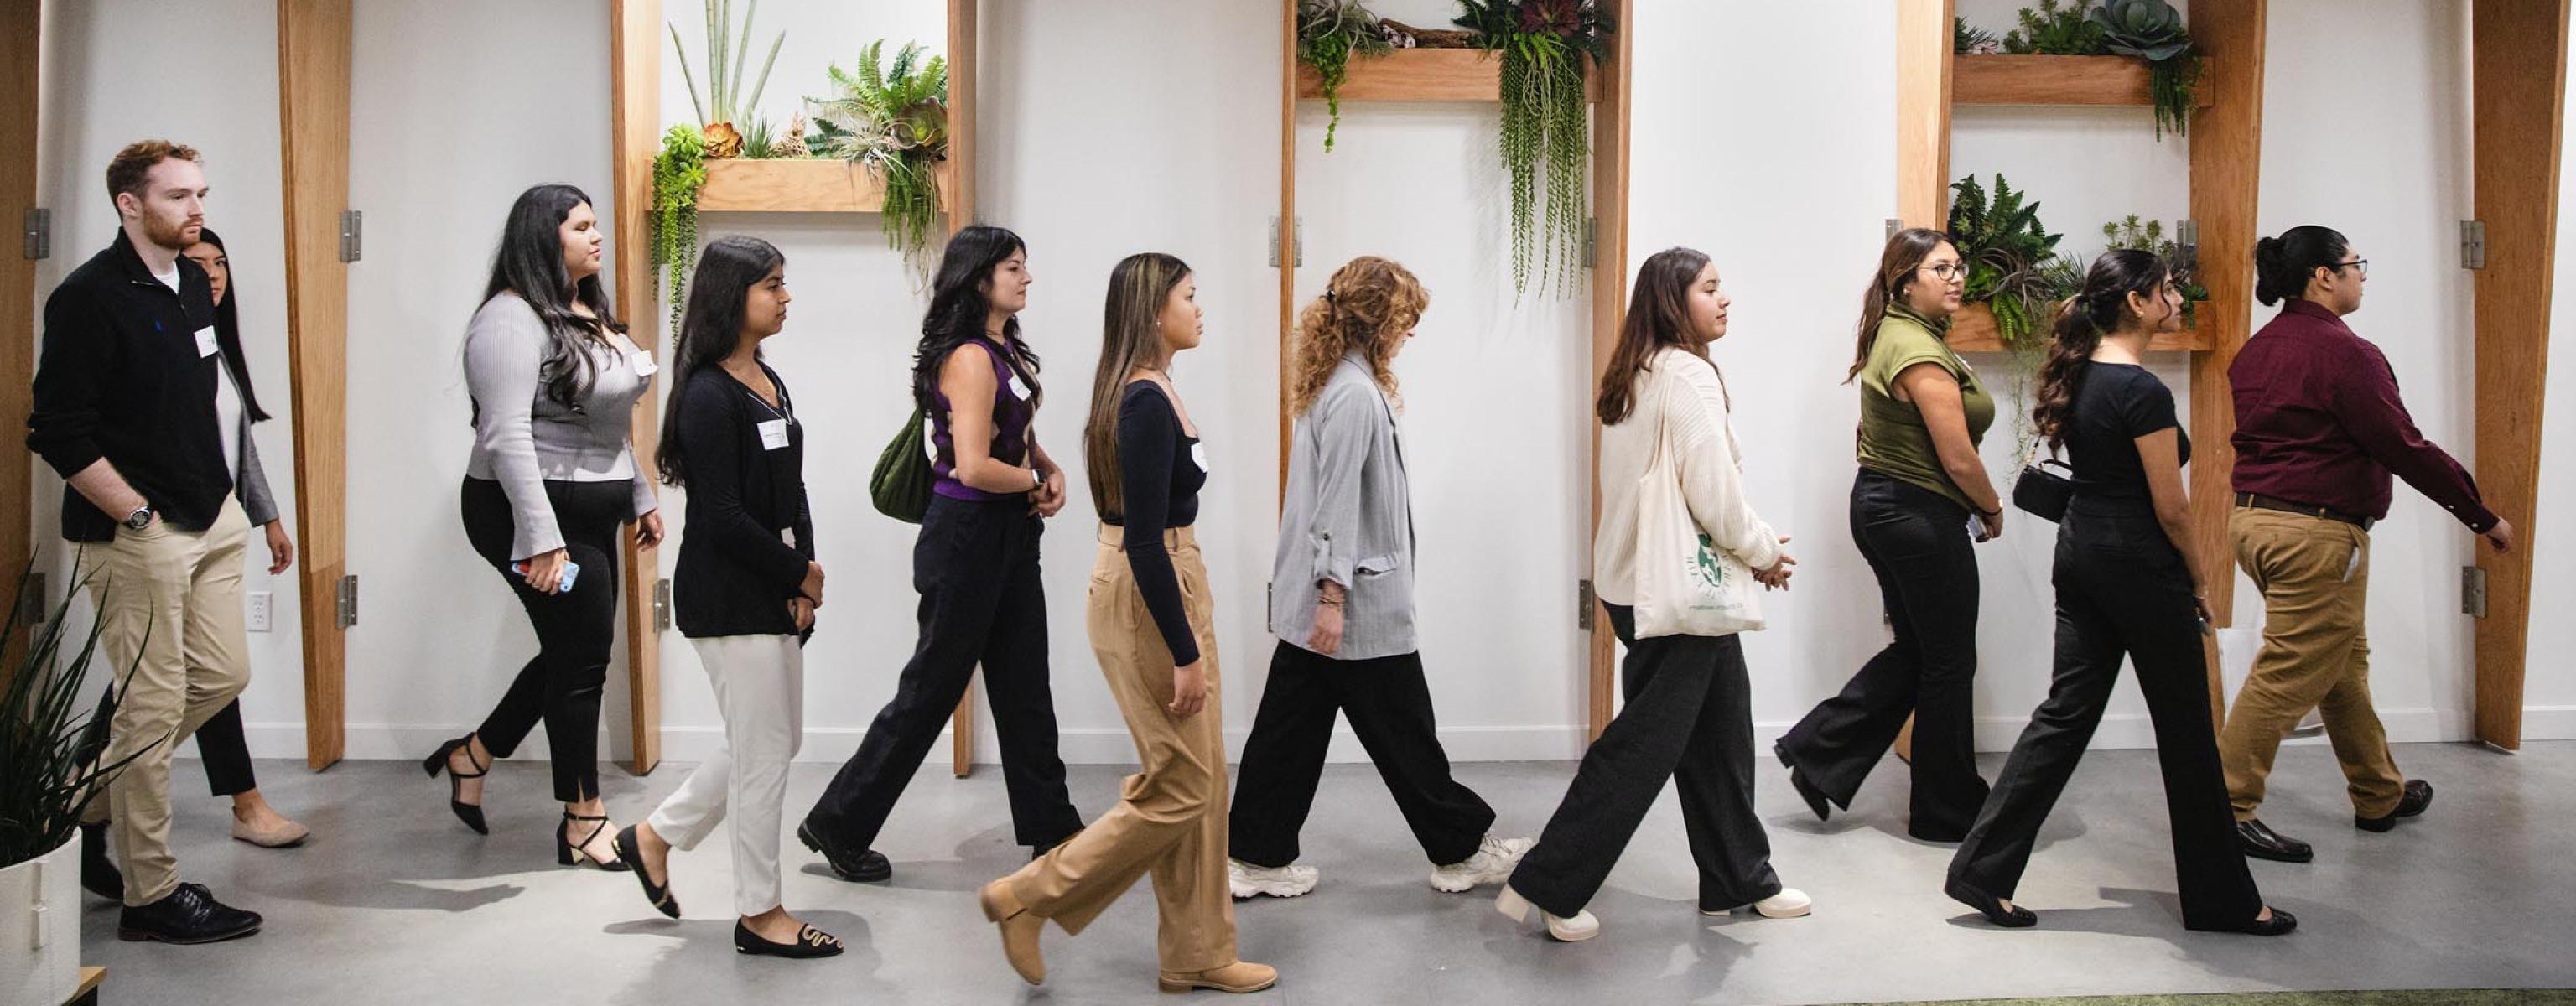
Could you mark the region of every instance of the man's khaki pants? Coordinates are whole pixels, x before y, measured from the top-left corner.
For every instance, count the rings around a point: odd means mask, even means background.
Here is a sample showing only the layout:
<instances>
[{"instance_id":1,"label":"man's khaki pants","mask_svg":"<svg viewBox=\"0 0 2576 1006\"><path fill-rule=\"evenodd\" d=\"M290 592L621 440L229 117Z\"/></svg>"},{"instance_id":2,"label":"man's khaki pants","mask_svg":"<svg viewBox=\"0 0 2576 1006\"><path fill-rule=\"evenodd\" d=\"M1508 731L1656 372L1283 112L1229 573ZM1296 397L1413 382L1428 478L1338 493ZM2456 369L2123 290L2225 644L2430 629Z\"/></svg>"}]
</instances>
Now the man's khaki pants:
<instances>
[{"instance_id":1,"label":"man's khaki pants","mask_svg":"<svg viewBox=\"0 0 2576 1006\"><path fill-rule=\"evenodd\" d=\"M1225 754L1220 723L1221 693L1208 578L1191 528L1167 530L1165 538L1205 670L1207 693L1205 708L1185 719L1166 711L1173 694L1174 661L1142 599L1114 527L1103 527L1088 596L1087 625L1099 664L1138 748L1141 772L1124 780L1121 802L1070 839L1009 878L1014 895L1035 915L1052 920L1069 933L1078 933L1149 871L1159 910L1160 969L1171 974L1211 970L1236 963L1236 928L1227 872L1228 809Z\"/></svg>"},{"instance_id":2,"label":"man's khaki pants","mask_svg":"<svg viewBox=\"0 0 2576 1006\"><path fill-rule=\"evenodd\" d=\"M2219 743L2235 817L2241 821L2256 817L2282 735L2312 708L2321 713L2358 817L2381 817L2393 812L2402 796L2403 778L2394 763L2368 688L2368 647L2364 630L2370 540L2365 530L2347 522L2266 509L2239 507L2231 511L2229 527L2238 562L2259 588L2266 602L2263 643L2248 678L2231 707Z\"/></svg>"},{"instance_id":3,"label":"man's khaki pants","mask_svg":"<svg viewBox=\"0 0 2576 1006\"><path fill-rule=\"evenodd\" d=\"M249 524L237 502L228 497L210 528L194 533L159 522L139 532L120 527L112 544L88 546L83 562L99 617L101 650L106 669L123 689L101 765L125 764L109 787L107 801L92 804L91 818L113 814L111 832L124 877L124 904L143 906L167 897L179 884L177 865L168 845L171 814L168 771L174 749L243 690L248 681L243 596L243 573Z\"/></svg>"}]
</instances>

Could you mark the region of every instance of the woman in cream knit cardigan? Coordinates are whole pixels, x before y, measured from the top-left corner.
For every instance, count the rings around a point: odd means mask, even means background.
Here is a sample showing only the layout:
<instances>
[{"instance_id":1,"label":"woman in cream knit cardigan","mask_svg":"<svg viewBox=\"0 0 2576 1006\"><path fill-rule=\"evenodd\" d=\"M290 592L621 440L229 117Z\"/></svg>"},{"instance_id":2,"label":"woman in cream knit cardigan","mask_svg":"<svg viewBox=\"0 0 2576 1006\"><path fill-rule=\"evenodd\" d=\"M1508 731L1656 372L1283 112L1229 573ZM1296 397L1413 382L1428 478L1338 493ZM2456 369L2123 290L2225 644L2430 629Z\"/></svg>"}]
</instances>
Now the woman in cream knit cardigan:
<instances>
[{"instance_id":1,"label":"woman in cream knit cardigan","mask_svg":"<svg viewBox=\"0 0 2576 1006\"><path fill-rule=\"evenodd\" d=\"M1716 270L1704 253L1676 247L1651 256L1638 271L1629 314L1596 401L1603 428L1599 449L1602 508L1595 546L1595 579L1617 637L1629 649L1621 671L1626 704L1587 752L1564 799L1496 902L1503 915L1524 920L1535 905L1552 937L1570 942L1598 935L1599 921L1585 910L1669 777L1676 780L1692 855L1700 870L1699 907L1708 916L1746 909L1772 919L1808 915L1808 896L1782 886L1769 862L1769 842L1754 808L1753 745L1746 666L1736 635L1637 637L1634 608L1639 482L1665 436L1692 520L1713 546L1742 560L1766 588L1785 588L1794 564L1778 537L1745 500L1724 382L1706 349L1725 333L1727 305Z\"/></svg>"}]
</instances>

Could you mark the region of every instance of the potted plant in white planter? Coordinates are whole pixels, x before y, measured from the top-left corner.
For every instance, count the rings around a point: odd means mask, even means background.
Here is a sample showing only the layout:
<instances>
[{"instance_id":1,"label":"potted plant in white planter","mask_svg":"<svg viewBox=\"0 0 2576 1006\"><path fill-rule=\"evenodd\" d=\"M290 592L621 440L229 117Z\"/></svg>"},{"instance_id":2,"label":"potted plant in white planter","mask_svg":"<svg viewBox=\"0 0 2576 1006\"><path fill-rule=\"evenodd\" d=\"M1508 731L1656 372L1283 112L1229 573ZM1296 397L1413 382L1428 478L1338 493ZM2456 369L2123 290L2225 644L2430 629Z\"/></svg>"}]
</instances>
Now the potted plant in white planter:
<instances>
[{"instance_id":1,"label":"potted plant in white planter","mask_svg":"<svg viewBox=\"0 0 2576 1006\"><path fill-rule=\"evenodd\" d=\"M27 632L15 664L1 669L9 677L0 706L0 1003L52 1004L67 1001L78 988L81 948L78 823L91 801L104 798L107 784L131 757L108 765L91 764L84 738L92 723L81 687L96 651L98 628L93 624L75 652L63 650L66 615L77 583L53 609L41 632ZM0 641L20 642L19 603L12 603ZM28 581L22 576L16 600L23 601Z\"/></svg>"}]
</instances>

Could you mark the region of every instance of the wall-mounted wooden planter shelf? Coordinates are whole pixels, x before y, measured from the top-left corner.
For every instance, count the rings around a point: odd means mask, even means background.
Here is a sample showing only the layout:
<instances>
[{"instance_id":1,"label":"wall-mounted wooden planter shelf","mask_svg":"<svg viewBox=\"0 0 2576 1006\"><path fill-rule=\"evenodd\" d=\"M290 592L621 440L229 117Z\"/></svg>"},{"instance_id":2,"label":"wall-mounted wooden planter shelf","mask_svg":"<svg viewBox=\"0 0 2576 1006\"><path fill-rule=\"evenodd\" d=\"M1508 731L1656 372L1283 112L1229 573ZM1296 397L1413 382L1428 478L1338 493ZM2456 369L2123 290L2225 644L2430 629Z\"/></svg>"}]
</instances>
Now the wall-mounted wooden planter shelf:
<instances>
[{"instance_id":1,"label":"wall-mounted wooden planter shelf","mask_svg":"<svg viewBox=\"0 0 2576 1006\"><path fill-rule=\"evenodd\" d=\"M2141 60L2123 56L1961 55L1953 61L1953 106L2153 106L2149 65ZM2195 105L2208 108L2215 89L2204 85L2195 90ZM2206 62L2200 79L2206 84L2213 76Z\"/></svg>"},{"instance_id":2,"label":"wall-mounted wooden planter shelf","mask_svg":"<svg viewBox=\"0 0 2576 1006\"><path fill-rule=\"evenodd\" d=\"M1953 349L1962 352L2000 352L2004 350L1991 307L1982 303L1965 305L1954 317L1947 341ZM2178 332L2159 336L2149 343L2151 351L2204 351L2213 347L2205 344L2207 337L2196 328L2187 327Z\"/></svg>"},{"instance_id":3,"label":"wall-mounted wooden planter shelf","mask_svg":"<svg viewBox=\"0 0 2576 1006\"><path fill-rule=\"evenodd\" d=\"M882 211L883 186L871 171L849 162L833 159L726 159L706 162L707 180L699 195L698 208L701 212L739 212L876 213ZM952 191L950 166L944 163L936 169L942 192Z\"/></svg>"},{"instance_id":4,"label":"wall-mounted wooden planter shelf","mask_svg":"<svg viewBox=\"0 0 2576 1006\"><path fill-rule=\"evenodd\" d=\"M1500 54L1475 49L1398 49L1382 56L1352 58L1338 96L1342 102L1394 101L1441 102L1495 102L1499 100ZM1323 99L1320 76L1310 67L1300 63L1295 67L1298 98L1312 100ZM1585 92L1587 101L1599 102L1600 79L1587 65Z\"/></svg>"}]
</instances>

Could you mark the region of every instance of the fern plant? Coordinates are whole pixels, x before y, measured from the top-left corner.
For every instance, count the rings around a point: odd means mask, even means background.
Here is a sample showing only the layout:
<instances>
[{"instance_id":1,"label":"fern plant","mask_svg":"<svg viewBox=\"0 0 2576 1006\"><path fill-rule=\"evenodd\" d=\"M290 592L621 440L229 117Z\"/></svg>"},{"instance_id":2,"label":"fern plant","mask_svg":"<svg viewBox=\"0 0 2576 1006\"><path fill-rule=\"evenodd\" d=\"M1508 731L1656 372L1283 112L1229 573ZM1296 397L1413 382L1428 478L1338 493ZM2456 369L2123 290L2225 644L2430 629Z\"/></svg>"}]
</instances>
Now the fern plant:
<instances>
[{"instance_id":1,"label":"fern plant","mask_svg":"<svg viewBox=\"0 0 2576 1006\"><path fill-rule=\"evenodd\" d=\"M1973 175L1953 184L1954 198L1947 227L1969 271L1963 286L1963 302L1989 304L1994 314L2000 340L2009 348L2019 348L2041 330L2051 296L2042 267L2048 262L2062 236L2046 232L2038 217L2039 202L2025 202L2026 193L2014 190L1998 172L1991 197Z\"/></svg>"},{"instance_id":2,"label":"fern plant","mask_svg":"<svg viewBox=\"0 0 2576 1006\"><path fill-rule=\"evenodd\" d=\"M1500 55L1500 152L1509 181L1515 291L1527 292L1534 263L1540 286L1571 294L1581 268L1588 194L1588 108L1584 96L1585 56L1597 65L1610 59L1609 36L1617 27L1593 0L1460 0L1462 11L1453 23L1478 34L1479 46Z\"/></svg>"},{"instance_id":3,"label":"fern plant","mask_svg":"<svg viewBox=\"0 0 2576 1006\"><path fill-rule=\"evenodd\" d=\"M924 49L919 43L906 43L889 64L881 64L882 39L863 47L852 72L833 64L827 73L836 93L827 98L807 98L817 132L808 142L815 154L854 162L875 175L883 188L882 217L890 246L902 253L918 279L927 276L929 244L940 206L935 169L948 153L947 63L942 56L923 57Z\"/></svg>"},{"instance_id":4,"label":"fern plant","mask_svg":"<svg viewBox=\"0 0 2576 1006\"><path fill-rule=\"evenodd\" d=\"M741 87L750 38L750 24L756 17L758 0L749 0L738 38L732 16L732 0L705 0L707 89L704 100L675 26L666 25L704 137L708 156L721 159L739 155L745 138L737 128L737 120L756 106L784 39L784 31L777 33L746 99Z\"/></svg>"},{"instance_id":5,"label":"fern plant","mask_svg":"<svg viewBox=\"0 0 2576 1006\"><path fill-rule=\"evenodd\" d=\"M677 334L685 306L686 281L696 250L699 237L697 199L706 179L704 138L697 127L686 123L672 125L665 133L662 147L654 159L650 208L653 276L664 277L668 292L670 333Z\"/></svg>"},{"instance_id":6,"label":"fern plant","mask_svg":"<svg viewBox=\"0 0 2576 1006\"><path fill-rule=\"evenodd\" d=\"M1324 148L1328 153L1334 149L1340 110L1337 93L1347 78L1348 63L1355 57L1383 55L1393 48L1384 36L1378 17L1356 0L1301 0L1298 11L1298 60L1316 70L1329 113Z\"/></svg>"}]
</instances>

